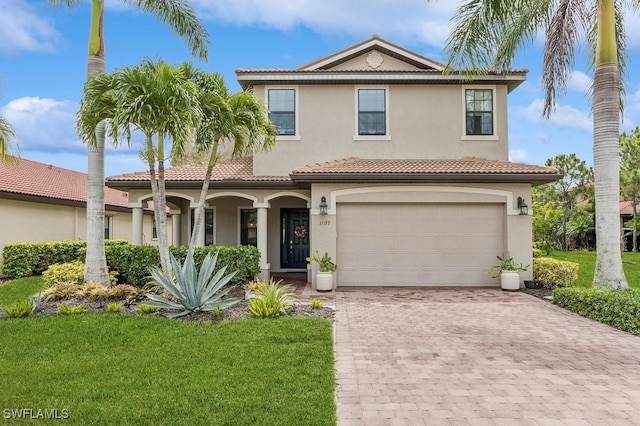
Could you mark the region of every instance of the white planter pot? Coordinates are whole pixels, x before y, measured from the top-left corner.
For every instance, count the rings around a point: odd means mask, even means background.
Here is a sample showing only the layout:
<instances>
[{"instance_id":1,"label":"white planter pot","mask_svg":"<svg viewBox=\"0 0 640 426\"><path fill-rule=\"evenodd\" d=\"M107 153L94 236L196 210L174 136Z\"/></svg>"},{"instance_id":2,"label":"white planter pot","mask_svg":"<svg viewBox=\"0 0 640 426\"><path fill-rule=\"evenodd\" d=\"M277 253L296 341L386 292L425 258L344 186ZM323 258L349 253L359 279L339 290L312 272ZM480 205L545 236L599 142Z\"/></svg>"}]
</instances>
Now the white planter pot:
<instances>
[{"instance_id":1,"label":"white planter pot","mask_svg":"<svg viewBox=\"0 0 640 426\"><path fill-rule=\"evenodd\" d=\"M518 291L520 288L520 279L519 272L515 271L502 271L500 275L500 279L501 285L502 290L513 291Z\"/></svg>"},{"instance_id":2,"label":"white planter pot","mask_svg":"<svg viewBox=\"0 0 640 426\"><path fill-rule=\"evenodd\" d=\"M318 272L316 276L316 287L317 291L331 291L333 288L333 272Z\"/></svg>"}]
</instances>

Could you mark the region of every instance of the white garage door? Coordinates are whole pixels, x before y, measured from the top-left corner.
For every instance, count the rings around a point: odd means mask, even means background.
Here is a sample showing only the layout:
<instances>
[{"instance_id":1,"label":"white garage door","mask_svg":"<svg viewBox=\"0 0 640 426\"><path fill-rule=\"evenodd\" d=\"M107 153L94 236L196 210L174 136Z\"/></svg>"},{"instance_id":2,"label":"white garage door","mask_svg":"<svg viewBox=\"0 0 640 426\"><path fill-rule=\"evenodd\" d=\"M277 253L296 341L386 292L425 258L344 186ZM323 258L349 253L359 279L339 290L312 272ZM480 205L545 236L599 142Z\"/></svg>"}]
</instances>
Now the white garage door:
<instances>
[{"instance_id":1,"label":"white garage door","mask_svg":"<svg viewBox=\"0 0 640 426\"><path fill-rule=\"evenodd\" d=\"M337 249L338 285L345 286L465 286L496 285L498 281L488 274L488 269L496 260L496 255L502 253L503 241L504 206L499 204L337 204Z\"/></svg>"}]
</instances>

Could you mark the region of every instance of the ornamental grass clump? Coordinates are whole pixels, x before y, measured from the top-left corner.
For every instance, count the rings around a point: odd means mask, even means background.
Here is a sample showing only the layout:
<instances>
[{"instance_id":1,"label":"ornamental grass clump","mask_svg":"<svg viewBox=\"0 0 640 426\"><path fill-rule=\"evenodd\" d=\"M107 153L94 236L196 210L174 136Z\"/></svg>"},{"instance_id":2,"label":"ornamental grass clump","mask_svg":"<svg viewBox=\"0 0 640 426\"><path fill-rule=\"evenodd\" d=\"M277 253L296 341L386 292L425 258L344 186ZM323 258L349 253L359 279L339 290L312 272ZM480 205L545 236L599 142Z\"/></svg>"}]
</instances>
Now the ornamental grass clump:
<instances>
[{"instance_id":1,"label":"ornamental grass clump","mask_svg":"<svg viewBox=\"0 0 640 426\"><path fill-rule=\"evenodd\" d=\"M261 318L276 318L282 315L288 314L295 306L297 299L296 293L290 292L291 285L280 285L281 281L275 282L271 280L268 282L258 282L257 288L254 291L255 296L248 300L248 305L249 311L253 316Z\"/></svg>"},{"instance_id":2,"label":"ornamental grass clump","mask_svg":"<svg viewBox=\"0 0 640 426\"><path fill-rule=\"evenodd\" d=\"M173 277L166 277L160 268L155 268L151 270L152 279L159 284L166 293L170 295L170 300L159 294L147 293L147 298L151 300L144 303L149 306L178 311L169 317L178 317L193 313L210 312L219 307L219 309L225 309L239 302L241 298L229 298L225 297L231 289L231 287L224 288L232 279L236 272L224 276L226 265L213 276L218 257L217 253L212 256L209 252L203 261L201 269L197 271L194 260L193 252L189 251L183 267L172 254L171 257Z\"/></svg>"},{"instance_id":3,"label":"ornamental grass clump","mask_svg":"<svg viewBox=\"0 0 640 426\"><path fill-rule=\"evenodd\" d=\"M23 318L28 316L32 313L33 309L33 303L28 300L20 301L13 304L5 307L5 312L9 318Z\"/></svg>"}]
</instances>

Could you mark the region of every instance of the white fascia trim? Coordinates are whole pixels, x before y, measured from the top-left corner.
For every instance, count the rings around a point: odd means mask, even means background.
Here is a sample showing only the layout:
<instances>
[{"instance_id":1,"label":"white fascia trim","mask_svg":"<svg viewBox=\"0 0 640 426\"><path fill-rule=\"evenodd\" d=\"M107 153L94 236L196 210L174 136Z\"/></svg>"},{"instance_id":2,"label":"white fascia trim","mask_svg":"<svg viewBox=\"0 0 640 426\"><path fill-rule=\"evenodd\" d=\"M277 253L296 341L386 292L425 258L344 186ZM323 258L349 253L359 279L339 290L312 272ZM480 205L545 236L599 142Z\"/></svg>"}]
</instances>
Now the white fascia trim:
<instances>
[{"instance_id":1,"label":"white fascia trim","mask_svg":"<svg viewBox=\"0 0 640 426\"><path fill-rule=\"evenodd\" d=\"M460 83L464 81L468 81L469 77L462 75L455 75L451 74L445 75L438 73L422 74L414 72L385 72L375 73L311 72L300 73L291 71L293 72L243 73L236 78L240 82L247 80L266 84L275 80L279 81L292 82L329 81L361 80L402 82L411 81L444 82L453 82ZM513 74L503 75L495 75L482 75L475 78L487 81L503 82L514 81L518 81L522 82L526 80L526 76ZM278 86L268 86L273 88Z\"/></svg>"}]
</instances>

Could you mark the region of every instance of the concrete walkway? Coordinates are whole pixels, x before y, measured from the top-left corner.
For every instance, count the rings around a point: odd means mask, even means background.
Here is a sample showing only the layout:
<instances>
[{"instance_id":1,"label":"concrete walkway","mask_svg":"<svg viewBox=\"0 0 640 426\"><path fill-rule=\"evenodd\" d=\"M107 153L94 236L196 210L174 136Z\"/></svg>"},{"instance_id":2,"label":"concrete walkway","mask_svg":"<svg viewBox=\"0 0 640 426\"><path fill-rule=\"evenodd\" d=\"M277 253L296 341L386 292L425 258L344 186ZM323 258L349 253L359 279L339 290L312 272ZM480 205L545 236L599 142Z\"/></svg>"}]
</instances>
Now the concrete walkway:
<instances>
[{"instance_id":1,"label":"concrete walkway","mask_svg":"<svg viewBox=\"0 0 640 426\"><path fill-rule=\"evenodd\" d=\"M584 318L528 295L489 289L367 289L339 289L335 292L338 425L552 425L640 425L640 338Z\"/></svg>"}]
</instances>

